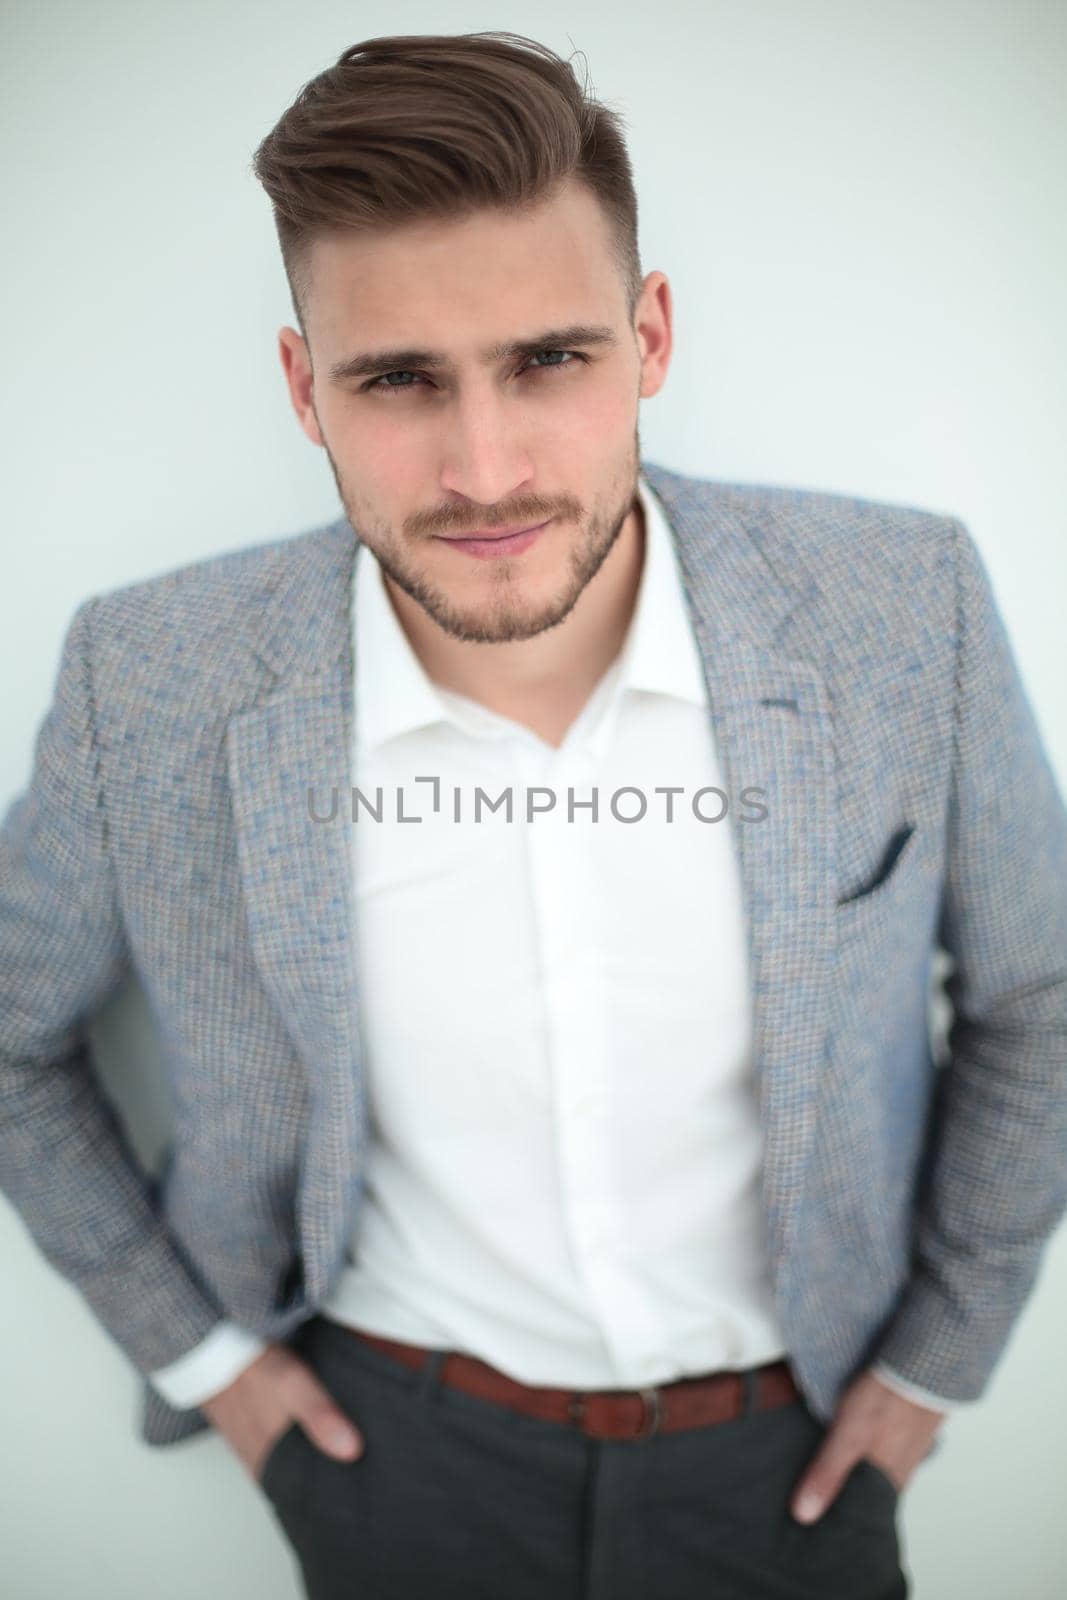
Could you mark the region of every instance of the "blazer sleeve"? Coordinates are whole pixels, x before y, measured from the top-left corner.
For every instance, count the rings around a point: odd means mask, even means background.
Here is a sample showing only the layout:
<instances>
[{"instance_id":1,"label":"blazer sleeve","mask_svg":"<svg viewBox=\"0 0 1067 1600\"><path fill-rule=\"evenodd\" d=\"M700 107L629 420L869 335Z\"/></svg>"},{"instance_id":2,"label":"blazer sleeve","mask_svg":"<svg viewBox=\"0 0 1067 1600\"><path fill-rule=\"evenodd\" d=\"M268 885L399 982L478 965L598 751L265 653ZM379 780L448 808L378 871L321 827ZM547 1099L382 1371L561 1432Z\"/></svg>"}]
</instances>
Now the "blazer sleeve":
<instances>
[{"instance_id":1,"label":"blazer sleeve","mask_svg":"<svg viewBox=\"0 0 1067 1600\"><path fill-rule=\"evenodd\" d=\"M962 1402L950 1401L944 1397L932 1394L916 1385L907 1382L882 1362L875 1362L869 1370L888 1387L903 1397L928 1408L946 1413L958 1409Z\"/></svg>"},{"instance_id":2,"label":"blazer sleeve","mask_svg":"<svg viewBox=\"0 0 1067 1600\"><path fill-rule=\"evenodd\" d=\"M64 639L52 704L38 730L29 785L8 808L0 827L0 1185L44 1256L83 1296L97 1320L143 1374L166 1365L200 1341L222 1315L154 1210L154 1187L136 1160L121 1124L92 1069L85 1025L129 970L130 961L108 848L106 809L98 781L90 643L95 599L77 608Z\"/></svg>"},{"instance_id":3,"label":"blazer sleeve","mask_svg":"<svg viewBox=\"0 0 1067 1600\"><path fill-rule=\"evenodd\" d=\"M149 1374L152 1385L171 1406L180 1409L189 1409L213 1397L227 1387L269 1347L267 1342L228 1318L217 1323L205 1339L169 1366Z\"/></svg>"},{"instance_id":4,"label":"blazer sleeve","mask_svg":"<svg viewBox=\"0 0 1067 1600\"><path fill-rule=\"evenodd\" d=\"M974 1400L983 1393L1036 1280L1046 1243L1067 1209L1067 815L978 550L963 523L949 519L957 579L953 772L946 817L946 852L938 938L953 963L945 987L951 1010L947 1060L939 1067L916 1205L911 1275L872 1355L912 1383L952 1401Z\"/></svg>"}]
</instances>

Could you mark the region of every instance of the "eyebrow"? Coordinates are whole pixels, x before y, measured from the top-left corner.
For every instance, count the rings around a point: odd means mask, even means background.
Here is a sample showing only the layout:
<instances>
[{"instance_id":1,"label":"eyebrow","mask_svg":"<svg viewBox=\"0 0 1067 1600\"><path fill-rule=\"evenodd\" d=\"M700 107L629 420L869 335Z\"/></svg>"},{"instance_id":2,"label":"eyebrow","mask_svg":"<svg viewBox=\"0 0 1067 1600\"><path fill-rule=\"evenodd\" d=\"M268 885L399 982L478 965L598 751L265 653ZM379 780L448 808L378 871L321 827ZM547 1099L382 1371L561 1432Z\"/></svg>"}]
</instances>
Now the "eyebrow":
<instances>
[{"instance_id":1,"label":"eyebrow","mask_svg":"<svg viewBox=\"0 0 1067 1600\"><path fill-rule=\"evenodd\" d=\"M483 348L479 359L486 364L538 353L548 348L583 346L611 347L619 343L612 327L601 325L577 324L566 327L550 329L528 339L505 341ZM453 364L445 353L409 348L397 348L386 350L363 352L332 364L329 370L329 380L334 383L343 383L357 377L419 367L440 370L451 370Z\"/></svg>"}]
</instances>

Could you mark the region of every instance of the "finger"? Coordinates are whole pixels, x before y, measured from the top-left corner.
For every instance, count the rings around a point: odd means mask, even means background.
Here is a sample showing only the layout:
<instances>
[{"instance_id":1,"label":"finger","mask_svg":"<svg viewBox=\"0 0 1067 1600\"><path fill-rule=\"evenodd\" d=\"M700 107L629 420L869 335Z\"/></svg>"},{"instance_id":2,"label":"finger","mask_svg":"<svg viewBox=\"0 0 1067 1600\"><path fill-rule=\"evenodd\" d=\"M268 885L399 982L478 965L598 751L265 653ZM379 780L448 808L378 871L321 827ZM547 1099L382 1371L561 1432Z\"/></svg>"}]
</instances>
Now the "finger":
<instances>
[{"instance_id":1,"label":"finger","mask_svg":"<svg viewBox=\"0 0 1067 1600\"><path fill-rule=\"evenodd\" d=\"M358 1459L364 1452L364 1442L362 1434L353 1423L333 1402L316 1405L301 1415L300 1420L302 1425L314 1444L326 1453L339 1459L348 1460Z\"/></svg>"},{"instance_id":2,"label":"finger","mask_svg":"<svg viewBox=\"0 0 1067 1600\"><path fill-rule=\"evenodd\" d=\"M365 1442L361 1432L352 1420L342 1411L326 1388L319 1381L307 1367L299 1385L299 1392L294 1401L294 1408L299 1422L315 1445L329 1455L346 1460L356 1459L363 1454Z\"/></svg>"},{"instance_id":3,"label":"finger","mask_svg":"<svg viewBox=\"0 0 1067 1600\"><path fill-rule=\"evenodd\" d=\"M858 1458L855 1452L847 1450L840 1442L830 1437L810 1463L796 1486L790 1504L791 1513L797 1521L807 1524L816 1521L835 1500Z\"/></svg>"}]
</instances>

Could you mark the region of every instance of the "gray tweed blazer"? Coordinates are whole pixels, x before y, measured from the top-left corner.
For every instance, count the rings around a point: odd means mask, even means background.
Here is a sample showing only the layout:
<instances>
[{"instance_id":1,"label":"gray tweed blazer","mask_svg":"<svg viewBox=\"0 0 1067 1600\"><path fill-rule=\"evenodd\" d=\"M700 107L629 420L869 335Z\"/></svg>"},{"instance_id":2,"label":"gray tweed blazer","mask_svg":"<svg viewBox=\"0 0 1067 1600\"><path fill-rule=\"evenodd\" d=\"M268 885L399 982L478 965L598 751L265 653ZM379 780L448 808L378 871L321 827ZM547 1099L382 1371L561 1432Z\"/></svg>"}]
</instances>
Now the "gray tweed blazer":
<instances>
[{"instance_id":1,"label":"gray tweed blazer","mask_svg":"<svg viewBox=\"0 0 1067 1600\"><path fill-rule=\"evenodd\" d=\"M768 817L736 827L754 993L755 1072L763 1134L766 1242L791 1364L811 1408L828 1423L843 1385L874 1358L949 1400L980 1397L1034 1283L1046 1241L1067 1207L1067 817L977 549L959 519L826 493L704 481L642 462L675 536L729 795L761 785ZM31 779L0 826L0 1184L48 1261L72 1284L142 1377L142 1439L166 1445L209 1426L201 1411L172 1409L145 1377L194 1347L223 1315L274 1341L289 1337L330 1293L361 1196L367 1137L346 828L311 821L307 790L350 781L353 666L349 603L356 535L345 516L327 526L193 564L83 601L67 630L52 703L37 734ZM154 1176L140 1168L92 1069L85 1024L132 966L146 991L164 1043L174 1117L166 1162ZM929 1002L937 947L949 957L947 1048L934 1046Z\"/></svg>"}]
</instances>

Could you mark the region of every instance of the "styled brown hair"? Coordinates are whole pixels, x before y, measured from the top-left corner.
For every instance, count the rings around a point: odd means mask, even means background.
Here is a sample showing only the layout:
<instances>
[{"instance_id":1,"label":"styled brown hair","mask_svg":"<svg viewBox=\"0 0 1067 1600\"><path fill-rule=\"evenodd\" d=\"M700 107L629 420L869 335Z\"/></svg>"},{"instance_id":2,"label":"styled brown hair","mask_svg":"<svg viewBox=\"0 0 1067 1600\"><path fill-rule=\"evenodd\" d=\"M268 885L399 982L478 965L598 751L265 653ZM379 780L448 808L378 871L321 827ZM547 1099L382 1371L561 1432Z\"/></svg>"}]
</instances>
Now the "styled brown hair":
<instances>
[{"instance_id":1,"label":"styled brown hair","mask_svg":"<svg viewBox=\"0 0 1067 1600\"><path fill-rule=\"evenodd\" d=\"M308 82L256 150L252 170L270 198L294 310L303 335L310 243L318 232L340 228L371 230L417 218L459 219L479 209L522 210L553 198L570 178L584 183L604 208L631 321L642 284L637 238L637 203L621 116L587 95L566 60L538 42L505 31L451 35L412 35L374 38L347 48L333 65Z\"/></svg>"}]
</instances>

